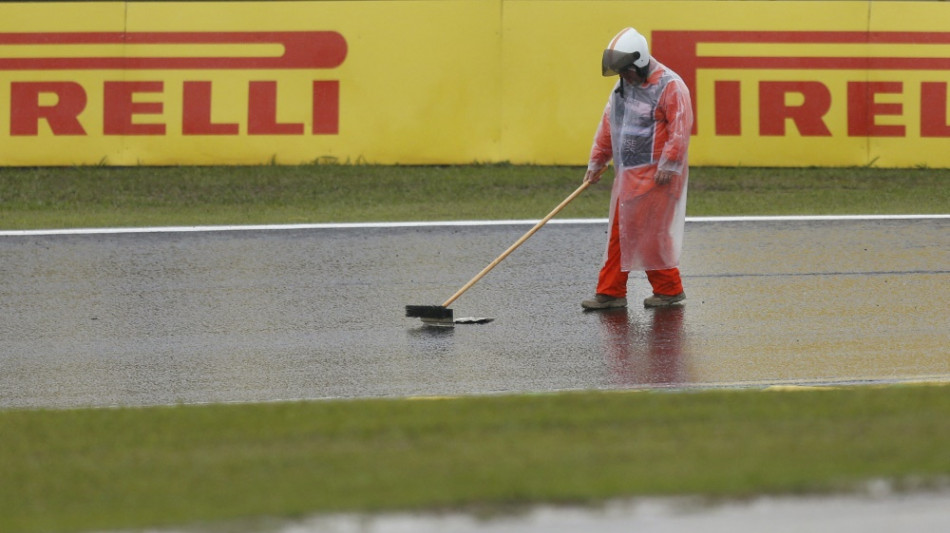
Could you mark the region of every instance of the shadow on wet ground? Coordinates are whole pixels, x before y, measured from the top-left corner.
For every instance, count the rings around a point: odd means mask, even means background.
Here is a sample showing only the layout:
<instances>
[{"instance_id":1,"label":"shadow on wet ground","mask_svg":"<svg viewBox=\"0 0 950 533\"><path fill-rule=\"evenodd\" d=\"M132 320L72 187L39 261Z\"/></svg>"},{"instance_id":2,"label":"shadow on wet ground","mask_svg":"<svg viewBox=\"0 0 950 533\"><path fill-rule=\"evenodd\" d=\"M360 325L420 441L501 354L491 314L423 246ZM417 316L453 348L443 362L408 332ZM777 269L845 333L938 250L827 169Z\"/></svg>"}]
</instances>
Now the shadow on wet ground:
<instances>
[{"instance_id":1,"label":"shadow on wet ground","mask_svg":"<svg viewBox=\"0 0 950 533\"><path fill-rule=\"evenodd\" d=\"M578 302L592 294L605 243L605 224L576 223L547 225L452 305L456 316L493 317L492 323L433 329L403 315L406 304L437 306L525 232L529 225L314 229L179 233L5 236L0 241L0 408L136 405L330 398L427 396L594 389L727 387L950 380L950 218L915 220L688 222L682 268L688 299L682 308L647 310L638 304L650 289L642 273L630 276L629 310L583 313Z\"/></svg>"}]
</instances>

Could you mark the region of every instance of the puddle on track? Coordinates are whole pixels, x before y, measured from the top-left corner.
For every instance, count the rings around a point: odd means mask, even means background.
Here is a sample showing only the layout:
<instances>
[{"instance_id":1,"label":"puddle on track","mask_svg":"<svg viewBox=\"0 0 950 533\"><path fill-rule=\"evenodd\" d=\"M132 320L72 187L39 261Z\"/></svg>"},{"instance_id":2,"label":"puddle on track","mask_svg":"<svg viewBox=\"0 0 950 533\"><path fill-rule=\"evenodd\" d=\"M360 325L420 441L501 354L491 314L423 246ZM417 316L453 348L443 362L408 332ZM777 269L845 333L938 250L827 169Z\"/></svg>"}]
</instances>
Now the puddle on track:
<instances>
[{"instance_id":1,"label":"puddle on track","mask_svg":"<svg viewBox=\"0 0 950 533\"><path fill-rule=\"evenodd\" d=\"M934 532L950 530L950 492L894 494L885 489L882 493L865 493L852 495L795 497L762 497L749 500L711 503L689 498L643 498L632 500L614 500L595 507L569 506L538 506L503 515L483 516L459 512L427 513L398 513L371 515L347 514L317 516L293 521L259 520L252 524L230 524L225 527L156 530L152 533L211 533L224 530L240 533L570 533L594 531L601 533L694 533L739 533L768 531L774 533L890 533L907 531Z\"/></svg>"}]
</instances>

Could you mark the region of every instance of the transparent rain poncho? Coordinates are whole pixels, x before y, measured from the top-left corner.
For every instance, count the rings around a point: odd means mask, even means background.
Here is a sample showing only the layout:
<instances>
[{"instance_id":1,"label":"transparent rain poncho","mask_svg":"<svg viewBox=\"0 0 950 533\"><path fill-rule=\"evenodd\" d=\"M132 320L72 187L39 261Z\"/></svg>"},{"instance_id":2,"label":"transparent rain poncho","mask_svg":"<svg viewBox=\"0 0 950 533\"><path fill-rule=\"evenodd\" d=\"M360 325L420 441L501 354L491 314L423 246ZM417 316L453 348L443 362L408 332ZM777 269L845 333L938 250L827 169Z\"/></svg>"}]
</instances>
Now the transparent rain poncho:
<instances>
[{"instance_id":1,"label":"transparent rain poncho","mask_svg":"<svg viewBox=\"0 0 950 533\"><path fill-rule=\"evenodd\" d=\"M678 75L654 60L654 67L646 84L633 86L620 79L611 94L595 136L588 168L599 171L613 160L615 172L609 212L610 228L618 220L621 249L621 269L626 271L667 269L678 266L683 242L688 176L688 146L693 120L689 91ZM664 185L655 184L654 178L658 170L668 170L674 173L673 181Z\"/></svg>"}]
</instances>

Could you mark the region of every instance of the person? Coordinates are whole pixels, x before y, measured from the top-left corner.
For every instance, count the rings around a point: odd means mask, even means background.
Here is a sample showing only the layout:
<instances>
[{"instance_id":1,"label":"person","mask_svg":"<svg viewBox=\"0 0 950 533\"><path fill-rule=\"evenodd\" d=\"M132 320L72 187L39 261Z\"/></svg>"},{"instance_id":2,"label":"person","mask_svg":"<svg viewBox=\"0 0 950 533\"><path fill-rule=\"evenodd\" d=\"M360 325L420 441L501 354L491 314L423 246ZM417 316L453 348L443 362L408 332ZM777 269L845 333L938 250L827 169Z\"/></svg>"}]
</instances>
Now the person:
<instances>
[{"instance_id":1,"label":"person","mask_svg":"<svg viewBox=\"0 0 950 533\"><path fill-rule=\"evenodd\" d=\"M612 159L615 172L609 209L609 234L604 263L599 275L594 298L581 302L584 309L605 309L626 307L627 283L630 271L644 270L654 293L643 301L645 307L664 307L682 304L686 297L678 267L684 232L688 174L688 146L693 120L689 90L677 74L651 56L646 38L629 26L615 36L604 51L602 59L602 76L620 76L610 95L596 133L584 180L597 184Z\"/></svg>"}]
</instances>

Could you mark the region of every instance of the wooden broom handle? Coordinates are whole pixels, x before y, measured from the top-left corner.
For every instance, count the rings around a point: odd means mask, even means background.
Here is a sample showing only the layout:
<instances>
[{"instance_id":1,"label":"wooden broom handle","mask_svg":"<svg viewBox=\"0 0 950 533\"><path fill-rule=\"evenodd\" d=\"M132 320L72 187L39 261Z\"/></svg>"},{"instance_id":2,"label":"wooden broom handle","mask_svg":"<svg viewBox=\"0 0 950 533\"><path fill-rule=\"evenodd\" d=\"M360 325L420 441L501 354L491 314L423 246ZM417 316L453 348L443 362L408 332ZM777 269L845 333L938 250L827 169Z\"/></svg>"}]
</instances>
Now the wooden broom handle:
<instances>
[{"instance_id":1,"label":"wooden broom handle","mask_svg":"<svg viewBox=\"0 0 950 533\"><path fill-rule=\"evenodd\" d=\"M536 232L590 185L590 182L585 180L580 187L579 187L556 207L545 217L536 224L499 256L441 305L446 308L502 261Z\"/></svg>"}]
</instances>

